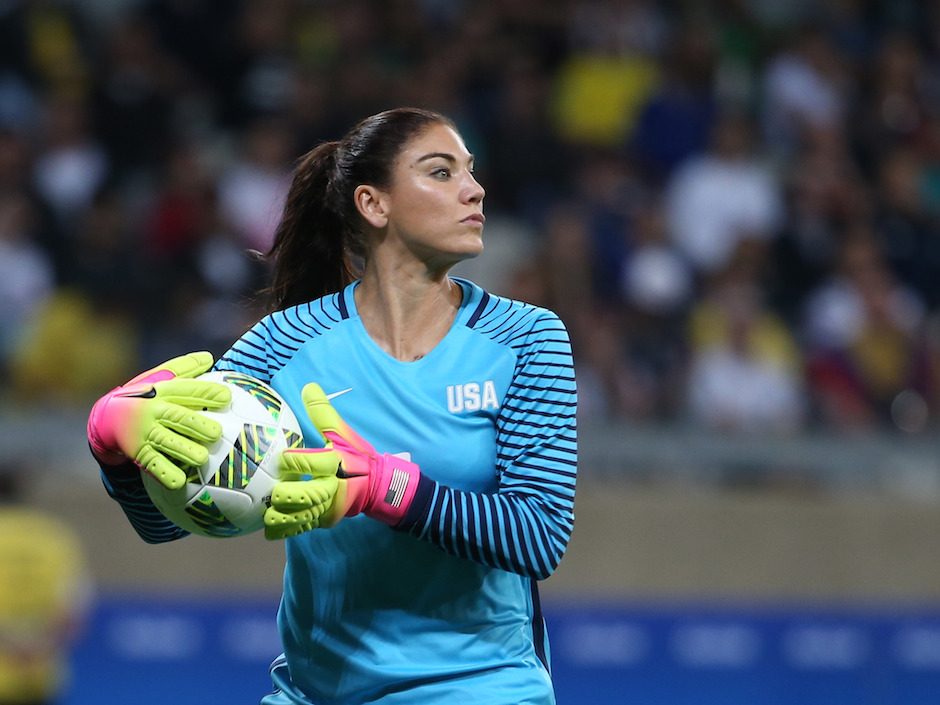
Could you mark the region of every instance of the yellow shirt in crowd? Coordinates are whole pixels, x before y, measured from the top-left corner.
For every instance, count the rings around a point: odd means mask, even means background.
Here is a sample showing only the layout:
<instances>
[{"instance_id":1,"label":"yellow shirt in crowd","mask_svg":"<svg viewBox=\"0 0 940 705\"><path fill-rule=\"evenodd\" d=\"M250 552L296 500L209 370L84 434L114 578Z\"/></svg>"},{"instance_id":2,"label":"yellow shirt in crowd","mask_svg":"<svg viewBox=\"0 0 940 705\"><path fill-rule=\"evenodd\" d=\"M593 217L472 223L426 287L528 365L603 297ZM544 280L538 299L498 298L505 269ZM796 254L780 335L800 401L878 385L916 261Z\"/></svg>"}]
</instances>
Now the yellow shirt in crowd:
<instances>
[{"instance_id":1,"label":"yellow shirt in crowd","mask_svg":"<svg viewBox=\"0 0 940 705\"><path fill-rule=\"evenodd\" d=\"M70 527L44 512L26 507L0 505L0 704L18 702L42 702L60 693L66 683L68 648L88 604L90 592L83 551L79 539Z\"/></svg>"}]
</instances>

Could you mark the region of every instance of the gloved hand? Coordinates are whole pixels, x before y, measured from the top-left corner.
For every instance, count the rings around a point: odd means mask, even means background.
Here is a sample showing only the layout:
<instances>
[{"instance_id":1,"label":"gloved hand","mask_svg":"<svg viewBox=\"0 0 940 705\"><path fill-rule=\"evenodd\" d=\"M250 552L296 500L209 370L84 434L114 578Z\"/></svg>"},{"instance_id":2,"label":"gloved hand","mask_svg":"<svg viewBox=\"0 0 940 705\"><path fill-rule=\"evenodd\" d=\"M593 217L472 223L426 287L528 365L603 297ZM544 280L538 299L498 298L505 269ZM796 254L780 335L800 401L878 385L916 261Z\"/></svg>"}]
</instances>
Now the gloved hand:
<instances>
[{"instance_id":1,"label":"gloved hand","mask_svg":"<svg viewBox=\"0 0 940 705\"><path fill-rule=\"evenodd\" d=\"M389 454L378 454L374 447L349 427L333 407L319 385L310 382L302 391L304 406L314 426L324 439L325 447L284 451L279 464L282 480L272 489L271 506L265 514L266 536L270 538L282 538L315 528L330 528L346 517L362 513L390 525L396 525L403 519L414 497L420 477L420 469L416 464ZM293 527L293 533L286 532L288 526Z\"/></svg>"},{"instance_id":2,"label":"gloved hand","mask_svg":"<svg viewBox=\"0 0 940 705\"><path fill-rule=\"evenodd\" d=\"M279 482L272 488L271 505L266 510L264 516L266 539L273 540L287 538L318 527L320 517L331 506L340 481L337 476L339 458L337 454L326 449L311 449L297 448L283 451L278 459Z\"/></svg>"},{"instance_id":3,"label":"gloved hand","mask_svg":"<svg viewBox=\"0 0 940 705\"><path fill-rule=\"evenodd\" d=\"M179 488L186 482L186 476L181 466L201 466L208 458L207 445L219 439L222 429L218 422L200 414L197 410L219 410L231 402L231 391L223 384L193 379L211 369L214 360L209 352L197 352L175 358L143 373L99 399L91 410L87 426L88 439L95 457L105 465L117 465L132 460L169 489Z\"/></svg>"}]
</instances>

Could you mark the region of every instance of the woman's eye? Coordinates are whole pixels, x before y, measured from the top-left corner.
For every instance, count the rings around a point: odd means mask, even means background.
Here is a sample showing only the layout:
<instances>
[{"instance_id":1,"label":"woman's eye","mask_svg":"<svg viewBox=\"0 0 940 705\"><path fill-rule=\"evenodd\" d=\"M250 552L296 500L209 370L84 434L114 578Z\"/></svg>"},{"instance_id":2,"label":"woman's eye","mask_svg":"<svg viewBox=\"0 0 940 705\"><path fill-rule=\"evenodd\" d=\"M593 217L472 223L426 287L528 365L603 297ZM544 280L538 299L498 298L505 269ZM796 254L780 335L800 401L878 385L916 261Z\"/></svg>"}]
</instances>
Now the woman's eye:
<instances>
[{"instance_id":1,"label":"woman's eye","mask_svg":"<svg viewBox=\"0 0 940 705\"><path fill-rule=\"evenodd\" d=\"M445 167L441 167L436 169L432 172L432 176L439 179L443 180L449 178L451 174L450 169Z\"/></svg>"}]
</instances>

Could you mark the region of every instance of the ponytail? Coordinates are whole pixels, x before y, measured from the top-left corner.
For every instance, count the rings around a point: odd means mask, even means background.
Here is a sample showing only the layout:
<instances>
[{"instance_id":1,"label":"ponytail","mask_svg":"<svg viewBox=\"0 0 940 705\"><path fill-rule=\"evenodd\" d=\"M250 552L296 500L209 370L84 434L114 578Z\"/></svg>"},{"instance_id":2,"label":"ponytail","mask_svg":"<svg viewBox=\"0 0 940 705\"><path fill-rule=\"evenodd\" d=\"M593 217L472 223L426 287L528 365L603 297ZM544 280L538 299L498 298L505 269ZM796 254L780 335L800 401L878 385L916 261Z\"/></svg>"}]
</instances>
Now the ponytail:
<instances>
[{"instance_id":1,"label":"ponytail","mask_svg":"<svg viewBox=\"0 0 940 705\"><path fill-rule=\"evenodd\" d=\"M275 262L273 281L268 291L270 310L278 310L309 301L340 290L357 277L359 273L353 263L355 256L348 247L357 235L350 231L342 198L342 185L337 183L335 164L339 141L322 143L302 157L296 166L281 220L275 234L272 246L265 256Z\"/></svg>"}]
</instances>

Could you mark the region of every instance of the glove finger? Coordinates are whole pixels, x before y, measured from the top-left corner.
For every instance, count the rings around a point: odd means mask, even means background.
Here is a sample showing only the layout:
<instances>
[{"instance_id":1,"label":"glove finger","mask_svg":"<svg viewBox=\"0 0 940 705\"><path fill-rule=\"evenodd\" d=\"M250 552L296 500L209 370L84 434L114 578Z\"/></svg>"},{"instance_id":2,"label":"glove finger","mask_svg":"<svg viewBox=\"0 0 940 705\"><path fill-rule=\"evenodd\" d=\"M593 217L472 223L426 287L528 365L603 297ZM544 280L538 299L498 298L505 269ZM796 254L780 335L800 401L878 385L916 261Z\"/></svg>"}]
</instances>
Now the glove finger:
<instances>
[{"instance_id":1,"label":"glove finger","mask_svg":"<svg viewBox=\"0 0 940 705\"><path fill-rule=\"evenodd\" d=\"M272 488L271 499L271 508L282 513L294 513L305 510L310 512L309 518L303 519L307 521L318 518L330 505L338 485L338 480L334 475L310 480L294 481L280 481Z\"/></svg>"},{"instance_id":2,"label":"glove finger","mask_svg":"<svg viewBox=\"0 0 940 705\"><path fill-rule=\"evenodd\" d=\"M176 357L142 373L128 382L126 386L146 380L153 381L154 377L161 379L169 379L173 377L195 377L208 371L212 368L213 360L211 353L204 351L200 351Z\"/></svg>"},{"instance_id":3,"label":"glove finger","mask_svg":"<svg viewBox=\"0 0 940 705\"><path fill-rule=\"evenodd\" d=\"M190 409L173 404L167 404L157 416L155 428L164 427L173 431L180 436L198 441L202 443L211 443L216 441L221 437L222 427L219 422Z\"/></svg>"},{"instance_id":4,"label":"glove finger","mask_svg":"<svg viewBox=\"0 0 940 705\"><path fill-rule=\"evenodd\" d=\"M300 524L280 525L270 526L266 525L264 528L264 535L267 540L281 540L299 535L318 527L313 523L308 524Z\"/></svg>"},{"instance_id":5,"label":"glove finger","mask_svg":"<svg viewBox=\"0 0 940 705\"><path fill-rule=\"evenodd\" d=\"M186 481L186 476L184 472L167 458L150 446L144 446L135 460L140 467L151 475L164 486L172 490L179 489Z\"/></svg>"},{"instance_id":6,"label":"glove finger","mask_svg":"<svg viewBox=\"0 0 940 705\"><path fill-rule=\"evenodd\" d=\"M309 383L302 388L302 400L308 416L320 435L324 443L329 445L329 440L321 431L319 419L322 417L329 416L330 410L335 413L323 389L317 383Z\"/></svg>"},{"instance_id":7,"label":"glove finger","mask_svg":"<svg viewBox=\"0 0 940 705\"><path fill-rule=\"evenodd\" d=\"M300 524L311 523L315 521L314 512L309 508L303 508L291 511L282 510L277 508L273 505L265 510L264 517L265 525L274 527L279 526L292 526Z\"/></svg>"},{"instance_id":8,"label":"glove finger","mask_svg":"<svg viewBox=\"0 0 940 705\"><path fill-rule=\"evenodd\" d=\"M208 448L201 443L179 434L173 430L159 426L154 426L142 448L151 448L155 452L166 457L172 461L177 461L182 466L200 466L207 462L209 455Z\"/></svg>"},{"instance_id":9,"label":"glove finger","mask_svg":"<svg viewBox=\"0 0 940 705\"><path fill-rule=\"evenodd\" d=\"M346 423L332 405L319 385L315 383L309 383L302 389L302 399L309 417L314 426L323 438L326 445L331 446L334 436L341 438L357 450L370 453L374 452L374 448L351 428Z\"/></svg>"},{"instance_id":10,"label":"glove finger","mask_svg":"<svg viewBox=\"0 0 940 705\"><path fill-rule=\"evenodd\" d=\"M184 378L175 378L175 379L159 382L154 385L157 395L165 401L187 407L206 410L218 410L223 408L231 402L231 389L222 383Z\"/></svg>"},{"instance_id":11,"label":"glove finger","mask_svg":"<svg viewBox=\"0 0 940 705\"><path fill-rule=\"evenodd\" d=\"M264 526L264 536L266 540L273 541L285 539L298 535L303 532L294 533L295 532L282 529L278 527L272 527Z\"/></svg>"},{"instance_id":12,"label":"glove finger","mask_svg":"<svg viewBox=\"0 0 940 705\"><path fill-rule=\"evenodd\" d=\"M264 514L264 531L266 539L273 540L288 538L298 535L318 527L316 520L311 519L304 521L305 513L283 513L269 507Z\"/></svg>"},{"instance_id":13,"label":"glove finger","mask_svg":"<svg viewBox=\"0 0 940 705\"><path fill-rule=\"evenodd\" d=\"M319 477L335 476L339 466L339 456L334 450L326 449L296 449L283 451L278 460L278 472L281 480L301 480Z\"/></svg>"},{"instance_id":14,"label":"glove finger","mask_svg":"<svg viewBox=\"0 0 940 705\"><path fill-rule=\"evenodd\" d=\"M315 501L303 488L303 481L285 481L281 480L272 489L270 504L270 508L284 514L292 514L307 510L308 514L305 520L309 522L313 517L309 511L310 507L314 505Z\"/></svg>"}]
</instances>

